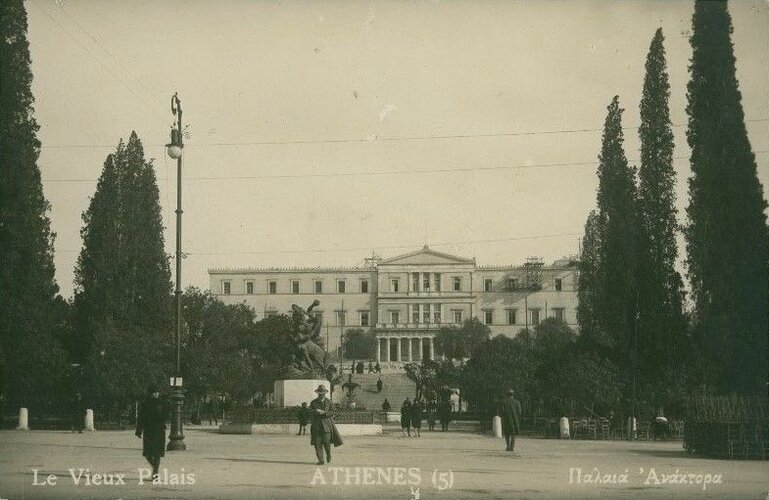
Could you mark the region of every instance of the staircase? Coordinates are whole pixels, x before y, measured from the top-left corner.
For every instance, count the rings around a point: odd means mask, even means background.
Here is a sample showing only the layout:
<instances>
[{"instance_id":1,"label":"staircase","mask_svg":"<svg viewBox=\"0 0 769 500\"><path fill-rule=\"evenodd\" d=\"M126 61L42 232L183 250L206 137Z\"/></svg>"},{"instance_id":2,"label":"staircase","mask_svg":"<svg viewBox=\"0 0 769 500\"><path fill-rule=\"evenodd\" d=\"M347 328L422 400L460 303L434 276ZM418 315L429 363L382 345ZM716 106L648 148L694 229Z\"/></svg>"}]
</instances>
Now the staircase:
<instances>
[{"instance_id":1,"label":"staircase","mask_svg":"<svg viewBox=\"0 0 769 500\"><path fill-rule=\"evenodd\" d=\"M355 395L360 402L369 410L381 410L382 403L386 397L390 403L392 411L399 411L401 405L407 396L413 401L415 394L415 384L403 373L389 373L381 374L381 378L383 385L382 393L377 393L376 383L380 375L371 373L353 375L353 381L361 385L355 391ZM338 389L340 397L344 394L343 388L339 387L335 389L335 400L337 399L336 394Z\"/></svg>"}]
</instances>

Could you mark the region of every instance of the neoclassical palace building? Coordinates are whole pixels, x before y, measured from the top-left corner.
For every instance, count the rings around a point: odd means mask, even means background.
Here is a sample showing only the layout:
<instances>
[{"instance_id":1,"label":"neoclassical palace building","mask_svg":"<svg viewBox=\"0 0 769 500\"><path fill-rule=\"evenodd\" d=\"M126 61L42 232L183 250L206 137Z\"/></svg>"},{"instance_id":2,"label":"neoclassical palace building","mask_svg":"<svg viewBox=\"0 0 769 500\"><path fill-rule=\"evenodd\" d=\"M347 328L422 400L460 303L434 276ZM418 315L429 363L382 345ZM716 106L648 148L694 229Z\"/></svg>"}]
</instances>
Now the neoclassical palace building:
<instances>
[{"instance_id":1,"label":"neoclassical palace building","mask_svg":"<svg viewBox=\"0 0 769 500\"><path fill-rule=\"evenodd\" d=\"M548 266L533 257L520 265L480 266L472 259L437 252L426 246L420 250L387 259L374 258L366 260L366 266L350 268L291 268L209 269L210 291L225 303L246 303L256 310L258 318L289 312L293 302L306 308L316 297L321 303L315 310L322 317L323 333L329 352L338 349L343 332L352 328L373 329L378 339L377 360L386 368L398 368L402 363L434 357L432 338L440 327L459 326L468 318L477 318L491 328L493 335L502 334L513 337L524 328L536 326L544 317L560 318L576 330L577 285L578 271L575 259L562 259Z\"/></svg>"}]
</instances>

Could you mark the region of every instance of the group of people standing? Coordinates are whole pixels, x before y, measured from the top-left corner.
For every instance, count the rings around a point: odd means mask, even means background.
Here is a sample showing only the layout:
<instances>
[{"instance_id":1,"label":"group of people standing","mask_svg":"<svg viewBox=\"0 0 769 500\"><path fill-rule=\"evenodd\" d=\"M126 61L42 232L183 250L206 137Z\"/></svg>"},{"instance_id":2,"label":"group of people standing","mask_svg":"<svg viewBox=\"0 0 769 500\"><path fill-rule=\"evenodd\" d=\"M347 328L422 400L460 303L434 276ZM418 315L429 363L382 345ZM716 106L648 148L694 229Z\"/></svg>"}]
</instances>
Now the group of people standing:
<instances>
[{"instance_id":1,"label":"group of people standing","mask_svg":"<svg viewBox=\"0 0 769 500\"><path fill-rule=\"evenodd\" d=\"M449 423L451 419L451 405L450 401L430 401L425 404L420 398L412 402L410 398L406 398L401 407L401 427L404 436L408 435L410 437L413 428L415 437L420 437L422 421L426 417L429 430L434 431L436 419L440 420L441 427L442 431L447 431Z\"/></svg>"}]
</instances>

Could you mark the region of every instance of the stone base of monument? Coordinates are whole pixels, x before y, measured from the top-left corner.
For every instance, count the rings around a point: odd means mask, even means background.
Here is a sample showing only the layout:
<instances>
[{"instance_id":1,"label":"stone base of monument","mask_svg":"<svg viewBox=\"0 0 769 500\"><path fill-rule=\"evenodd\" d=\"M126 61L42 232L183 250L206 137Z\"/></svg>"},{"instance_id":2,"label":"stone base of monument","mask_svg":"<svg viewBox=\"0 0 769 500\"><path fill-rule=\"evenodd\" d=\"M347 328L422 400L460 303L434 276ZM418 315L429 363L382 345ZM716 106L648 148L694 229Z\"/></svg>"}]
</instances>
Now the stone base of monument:
<instances>
[{"instance_id":1,"label":"stone base of monument","mask_svg":"<svg viewBox=\"0 0 769 500\"><path fill-rule=\"evenodd\" d=\"M223 434L261 434L296 435L298 430L298 423L294 424L233 424L221 424L218 431ZM336 424L337 429L342 437L353 436L378 435L382 435L382 426L379 424ZM306 437L308 440L310 436L309 424Z\"/></svg>"},{"instance_id":2,"label":"stone base of monument","mask_svg":"<svg viewBox=\"0 0 769 500\"><path fill-rule=\"evenodd\" d=\"M303 380L299 379L295 380L291 379L285 380L277 380L274 384L274 399L276 407L281 408L300 406L304 402L309 403L318 396L315 392L319 385L324 385L330 392L330 385L327 380L319 379L307 379ZM328 392L327 397L331 394Z\"/></svg>"}]
</instances>

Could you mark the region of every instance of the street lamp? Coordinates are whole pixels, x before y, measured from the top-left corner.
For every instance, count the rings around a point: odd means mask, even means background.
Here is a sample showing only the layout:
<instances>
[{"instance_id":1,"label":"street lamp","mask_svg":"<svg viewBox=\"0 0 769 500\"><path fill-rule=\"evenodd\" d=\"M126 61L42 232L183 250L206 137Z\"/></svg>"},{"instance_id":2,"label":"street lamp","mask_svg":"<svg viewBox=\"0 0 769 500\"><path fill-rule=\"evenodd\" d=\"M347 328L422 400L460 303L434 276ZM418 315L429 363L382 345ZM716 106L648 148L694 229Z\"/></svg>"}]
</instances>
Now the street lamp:
<instances>
[{"instance_id":1,"label":"street lamp","mask_svg":"<svg viewBox=\"0 0 769 500\"><path fill-rule=\"evenodd\" d=\"M177 161L177 198L176 221L176 284L175 289L176 315L176 360L175 373L171 380L172 417L171 422L171 430L167 450L172 451L186 449L183 432L182 419L184 399L180 362L180 341L182 314L181 295L182 295L181 284L182 255L181 246L182 216L182 153L183 149L182 132L182 108L176 92L171 99L171 109L177 120L175 126L171 131L171 142L166 145L168 156Z\"/></svg>"}]
</instances>

